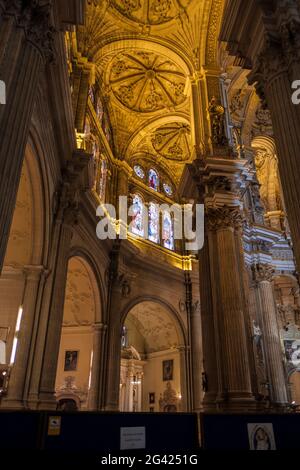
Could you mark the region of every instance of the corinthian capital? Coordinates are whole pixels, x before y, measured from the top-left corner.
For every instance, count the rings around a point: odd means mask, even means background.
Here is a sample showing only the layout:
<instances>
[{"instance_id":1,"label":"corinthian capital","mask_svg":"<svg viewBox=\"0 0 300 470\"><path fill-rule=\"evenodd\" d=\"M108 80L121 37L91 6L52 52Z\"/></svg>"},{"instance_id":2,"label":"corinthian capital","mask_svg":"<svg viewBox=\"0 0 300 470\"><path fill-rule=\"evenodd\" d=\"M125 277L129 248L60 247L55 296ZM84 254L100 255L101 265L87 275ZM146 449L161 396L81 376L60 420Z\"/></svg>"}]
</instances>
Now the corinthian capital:
<instances>
[{"instance_id":1,"label":"corinthian capital","mask_svg":"<svg viewBox=\"0 0 300 470\"><path fill-rule=\"evenodd\" d=\"M53 38L55 30L53 23L53 0L2 0L1 5L4 15L13 16L15 17L18 27L23 28L27 39L30 42L35 46L46 60L51 60L53 57Z\"/></svg>"},{"instance_id":2,"label":"corinthian capital","mask_svg":"<svg viewBox=\"0 0 300 470\"><path fill-rule=\"evenodd\" d=\"M251 267L252 271L253 279L257 283L265 281L271 282L273 278L274 272L274 271L273 267L267 264L256 264Z\"/></svg>"},{"instance_id":3,"label":"corinthian capital","mask_svg":"<svg viewBox=\"0 0 300 470\"><path fill-rule=\"evenodd\" d=\"M226 206L218 208L208 208L206 211L206 223L209 230L215 231L230 227L237 230L242 228L244 221L244 217L239 207L233 208Z\"/></svg>"}]
</instances>

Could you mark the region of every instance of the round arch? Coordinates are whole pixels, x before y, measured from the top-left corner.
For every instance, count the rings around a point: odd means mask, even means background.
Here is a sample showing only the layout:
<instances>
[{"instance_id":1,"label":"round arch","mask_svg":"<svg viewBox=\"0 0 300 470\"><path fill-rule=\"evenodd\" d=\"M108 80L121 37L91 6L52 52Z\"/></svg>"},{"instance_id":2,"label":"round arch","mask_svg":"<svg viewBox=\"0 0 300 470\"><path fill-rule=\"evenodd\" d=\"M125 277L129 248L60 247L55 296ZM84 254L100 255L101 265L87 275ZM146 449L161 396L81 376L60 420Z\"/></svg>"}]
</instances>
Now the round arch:
<instances>
[{"instance_id":1,"label":"round arch","mask_svg":"<svg viewBox=\"0 0 300 470\"><path fill-rule=\"evenodd\" d=\"M106 309L105 310L106 292L102 276L98 267L98 264L93 255L89 251L82 247L75 246L71 249L68 260L75 258L80 258L83 262L87 270L90 271L92 275L90 277L94 292L96 301L97 301L95 322L103 322L105 317ZM99 295L95 294L98 292Z\"/></svg>"},{"instance_id":2,"label":"round arch","mask_svg":"<svg viewBox=\"0 0 300 470\"><path fill-rule=\"evenodd\" d=\"M32 144L28 143L25 152L15 209L10 231L10 235L7 247L4 265L42 265L47 255L47 248L48 240L46 204L45 202L46 194L43 175L41 169L39 157Z\"/></svg>"},{"instance_id":3,"label":"round arch","mask_svg":"<svg viewBox=\"0 0 300 470\"><path fill-rule=\"evenodd\" d=\"M131 300L126 306L121 314L122 329L120 375L120 387L119 402L121 411L145 411L174 412L187 409L187 399L186 354L186 338L184 326L176 310L167 302L160 298L152 296L142 296Z\"/></svg>"},{"instance_id":4,"label":"round arch","mask_svg":"<svg viewBox=\"0 0 300 470\"><path fill-rule=\"evenodd\" d=\"M179 335L180 342L181 342L180 346L187 346L187 335L185 326L180 316L176 310L173 306L163 299L158 297L152 296L140 296L133 299L129 302L123 310L121 314L121 324L123 325L125 321L127 316L134 307L144 302L151 302L160 304L170 314L170 318L174 320L177 327L177 331Z\"/></svg>"}]
</instances>

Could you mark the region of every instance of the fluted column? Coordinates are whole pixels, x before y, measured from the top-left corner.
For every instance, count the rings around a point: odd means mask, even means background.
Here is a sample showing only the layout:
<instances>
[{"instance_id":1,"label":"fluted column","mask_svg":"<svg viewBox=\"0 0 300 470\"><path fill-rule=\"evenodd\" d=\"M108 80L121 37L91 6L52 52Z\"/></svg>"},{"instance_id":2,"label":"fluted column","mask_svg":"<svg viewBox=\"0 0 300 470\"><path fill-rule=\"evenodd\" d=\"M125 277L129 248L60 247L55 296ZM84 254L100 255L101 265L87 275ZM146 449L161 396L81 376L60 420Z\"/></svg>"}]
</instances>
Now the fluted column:
<instances>
[{"instance_id":1,"label":"fluted column","mask_svg":"<svg viewBox=\"0 0 300 470\"><path fill-rule=\"evenodd\" d=\"M38 294L40 279L44 269L42 266L27 266L24 270L26 281L22 306L23 311L18 339L15 361L11 371L7 396L5 398L2 404L3 407L16 408L24 407L25 392L24 394L25 383L28 367L30 349L33 333L33 329L36 311L37 296Z\"/></svg>"},{"instance_id":2,"label":"fluted column","mask_svg":"<svg viewBox=\"0 0 300 470\"><path fill-rule=\"evenodd\" d=\"M132 412L133 410L133 375L132 366L130 363L128 370L128 407L127 411Z\"/></svg>"},{"instance_id":3,"label":"fluted column","mask_svg":"<svg viewBox=\"0 0 300 470\"><path fill-rule=\"evenodd\" d=\"M300 177L299 152L300 144L300 106L292 103L292 84L294 80L300 80L300 69L299 65L300 53L300 23L299 6L295 0L285 2L281 0L277 2L278 11L274 11L274 18L266 15L263 19L265 25L266 35L269 39L265 47L257 58L252 71L248 79L250 84L256 83L257 92L263 100L267 102L271 115L278 156L278 160L280 176L286 209L290 227L298 271L300 271L300 187L299 183ZM275 31L272 27L275 21L278 26Z\"/></svg>"},{"instance_id":4,"label":"fluted column","mask_svg":"<svg viewBox=\"0 0 300 470\"><path fill-rule=\"evenodd\" d=\"M107 328L107 326L101 323L97 323L94 325L93 346L93 356L91 370L91 381L89 393L89 409L95 410L99 409L100 400L101 380L101 364L103 363L103 359L102 355L103 351L103 344L104 338Z\"/></svg>"},{"instance_id":5,"label":"fluted column","mask_svg":"<svg viewBox=\"0 0 300 470\"><path fill-rule=\"evenodd\" d=\"M104 404L105 410L114 411L118 410L119 406L120 373L121 353L121 323L119 318L117 316L119 313L115 305L113 317L111 318L108 329L108 344L106 362L106 381L105 406Z\"/></svg>"},{"instance_id":6,"label":"fluted column","mask_svg":"<svg viewBox=\"0 0 300 470\"><path fill-rule=\"evenodd\" d=\"M234 407L234 402L241 403L253 400L251 385L251 377L247 346L246 327L245 323L247 314L243 296L242 271L243 267L240 263L240 246L242 217L239 208L222 207L218 209L208 209L207 214L208 230L215 233L215 247L211 246L213 253L211 261L211 268L214 273L214 292L216 332L216 339L219 344L219 390L217 401L226 406Z\"/></svg>"},{"instance_id":7,"label":"fluted column","mask_svg":"<svg viewBox=\"0 0 300 470\"><path fill-rule=\"evenodd\" d=\"M39 390L39 394L40 408L48 408L55 405L55 399L54 395L57 365L61 336L61 331L63 319L65 297L65 293L68 265L68 260L71 242L73 226L75 222L77 213L71 209L64 214L64 218L61 227L56 262L55 276L52 288L52 294L50 312L48 319L42 367Z\"/></svg>"},{"instance_id":8,"label":"fluted column","mask_svg":"<svg viewBox=\"0 0 300 470\"><path fill-rule=\"evenodd\" d=\"M17 194L33 108L38 88L40 74L46 60L52 56L52 29L50 22L51 3L41 5L37 2L31 1L26 8L21 6L22 2L6 2L4 9L0 13L1 17L0 26L0 75L6 86L6 105L0 105L0 224L1 228L0 247L0 271L2 268L16 201Z\"/></svg>"},{"instance_id":9,"label":"fluted column","mask_svg":"<svg viewBox=\"0 0 300 470\"><path fill-rule=\"evenodd\" d=\"M280 336L277 321L277 315L272 282L273 270L271 266L262 264L257 264L252 267L253 277L256 283L258 300L260 309L259 313L266 362L268 378L270 389L270 398L273 405L284 405L288 402L286 382Z\"/></svg>"}]
</instances>

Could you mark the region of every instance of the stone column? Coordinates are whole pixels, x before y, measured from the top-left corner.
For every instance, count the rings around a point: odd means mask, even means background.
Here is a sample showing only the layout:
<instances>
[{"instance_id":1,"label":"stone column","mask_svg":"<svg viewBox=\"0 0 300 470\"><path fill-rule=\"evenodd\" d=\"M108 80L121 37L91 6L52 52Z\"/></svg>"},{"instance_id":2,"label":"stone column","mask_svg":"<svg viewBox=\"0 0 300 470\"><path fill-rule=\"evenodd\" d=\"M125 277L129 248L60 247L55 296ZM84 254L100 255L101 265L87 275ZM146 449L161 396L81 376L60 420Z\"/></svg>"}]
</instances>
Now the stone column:
<instances>
[{"instance_id":1,"label":"stone column","mask_svg":"<svg viewBox=\"0 0 300 470\"><path fill-rule=\"evenodd\" d=\"M111 263L109 273L108 299L107 304L108 320L107 343L106 353L105 390L104 409L110 411L119 409L120 370L121 358L121 335L122 321L120 317L121 313L131 289L130 284L129 274L121 272L119 264L120 258L121 240L117 239L114 244L111 254Z\"/></svg>"},{"instance_id":2,"label":"stone column","mask_svg":"<svg viewBox=\"0 0 300 470\"><path fill-rule=\"evenodd\" d=\"M55 275L52 288L52 295L47 326L47 330L45 340L45 347L43 357L41 377L40 379L39 394L40 408L47 409L56 406L56 403L54 395L57 365L61 336L61 331L63 319L65 296L65 292L67 276L69 252L71 243L72 233L73 226L76 220L77 212L70 209L64 215L61 227L57 253Z\"/></svg>"},{"instance_id":3,"label":"stone column","mask_svg":"<svg viewBox=\"0 0 300 470\"><path fill-rule=\"evenodd\" d=\"M129 364L128 373L128 406L127 404L128 408L127 411L132 412L133 410L133 375L132 366L133 365Z\"/></svg>"},{"instance_id":4,"label":"stone column","mask_svg":"<svg viewBox=\"0 0 300 470\"><path fill-rule=\"evenodd\" d=\"M82 151L75 151L64 172L64 180L55 200L53 216L54 220L48 265L49 275L43 293L39 316L39 321L36 327L36 340L32 347L32 367L30 379L28 386L28 402L31 408L42 408L46 409L56 407L56 403L54 393L57 364L60 342L63 317L68 264L72 237L74 228L78 223L79 212L78 203L82 192L91 188L92 184L90 177L90 156Z\"/></svg>"},{"instance_id":5,"label":"stone column","mask_svg":"<svg viewBox=\"0 0 300 470\"><path fill-rule=\"evenodd\" d=\"M191 318L191 348L192 376L193 398L193 411L200 411L202 407L202 353L201 336L202 338L201 323L200 306L201 305L197 304L193 306L190 318Z\"/></svg>"},{"instance_id":6,"label":"stone column","mask_svg":"<svg viewBox=\"0 0 300 470\"><path fill-rule=\"evenodd\" d=\"M36 311L36 306L40 280L42 274L45 269L41 266L27 266L24 270L26 281L22 307L23 307L23 311L18 339L15 361L10 374L8 393L2 403L2 407L15 408L19 408L24 406L25 392L24 390L28 367L30 348L33 335L33 329Z\"/></svg>"},{"instance_id":7,"label":"stone column","mask_svg":"<svg viewBox=\"0 0 300 470\"><path fill-rule=\"evenodd\" d=\"M0 247L0 271L2 268L15 206L21 172L33 108L38 89L39 78L45 62L52 56L52 28L50 23L51 15L51 3L43 4L36 2L30 2L26 8L22 7L23 2L7 2L5 7L0 7L0 76L6 85L6 104L0 106L0 224L1 228Z\"/></svg>"},{"instance_id":8,"label":"stone column","mask_svg":"<svg viewBox=\"0 0 300 470\"><path fill-rule=\"evenodd\" d=\"M91 381L89 393L89 409L94 410L99 409L100 399L101 383L101 364L103 364L103 346L104 338L107 328L107 326L101 323L97 323L94 325L93 346L93 356L91 370Z\"/></svg>"},{"instance_id":9,"label":"stone column","mask_svg":"<svg viewBox=\"0 0 300 470\"><path fill-rule=\"evenodd\" d=\"M138 377L138 381L141 382L137 385L138 397L138 407L137 411L140 412L142 411L142 393L143 381L143 377L142 373L139 373Z\"/></svg>"},{"instance_id":10,"label":"stone column","mask_svg":"<svg viewBox=\"0 0 300 470\"><path fill-rule=\"evenodd\" d=\"M219 377L219 390L217 401L221 407L232 409L242 407L253 401L250 367L248 353L245 319L247 314L243 296L243 283L241 275L243 268L240 262L240 248L242 215L239 208L225 206L217 209L209 208L207 212L207 221L208 231L214 232L214 245L210 244L209 248L211 252L211 270L213 277L213 298L215 310L215 335L217 346Z\"/></svg>"},{"instance_id":11,"label":"stone column","mask_svg":"<svg viewBox=\"0 0 300 470\"><path fill-rule=\"evenodd\" d=\"M180 392L181 398L181 404L180 402L181 407L180 411L185 412L189 411L188 398L188 394L187 371L188 364L187 355L187 348L184 346L179 346L178 349L179 353L180 373L180 390L177 392Z\"/></svg>"},{"instance_id":12,"label":"stone column","mask_svg":"<svg viewBox=\"0 0 300 470\"><path fill-rule=\"evenodd\" d=\"M300 80L300 69L299 65L300 53L300 27L299 6L295 6L295 1L285 2L279 1L278 6L279 12L274 12L274 19L269 15L262 18L265 24L265 36L269 39L264 49L259 55L248 78L250 84L256 83L256 88L259 95L268 105L271 115L277 150L280 176L286 209L292 237L298 272L300 271L300 187L299 183L300 177L299 152L300 144L300 106L292 103L292 84L294 80ZM276 22L278 26L275 31L272 25Z\"/></svg>"},{"instance_id":13,"label":"stone column","mask_svg":"<svg viewBox=\"0 0 300 470\"><path fill-rule=\"evenodd\" d=\"M270 385L270 395L271 403L276 406L282 406L286 405L288 401L287 392L287 386L284 368L280 336L277 321L277 311L275 303L272 281L273 271L271 266L263 264L252 265L253 276L257 289L258 304L260 308L259 314L262 333L264 353L266 362L269 385Z\"/></svg>"}]
</instances>

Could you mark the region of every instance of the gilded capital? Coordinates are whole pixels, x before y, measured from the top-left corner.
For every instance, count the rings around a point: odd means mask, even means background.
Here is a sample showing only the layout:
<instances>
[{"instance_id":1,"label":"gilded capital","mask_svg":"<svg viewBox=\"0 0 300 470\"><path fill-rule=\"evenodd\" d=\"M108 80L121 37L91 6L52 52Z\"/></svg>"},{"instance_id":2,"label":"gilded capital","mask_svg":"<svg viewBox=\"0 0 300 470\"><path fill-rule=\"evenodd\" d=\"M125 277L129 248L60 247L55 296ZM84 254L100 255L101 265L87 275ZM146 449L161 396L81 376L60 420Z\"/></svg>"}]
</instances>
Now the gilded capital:
<instances>
[{"instance_id":1,"label":"gilded capital","mask_svg":"<svg viewBox=\"0 0 300 470\"><path fill-rule=\"evenodd\" d=\"M267 264L262 264L258 263L260 264L256 264L251 267L253 280L258 283L265 281L270 282L272 282L274 273L274 271L273 267Z\"/></svg>"}]
</instances>

